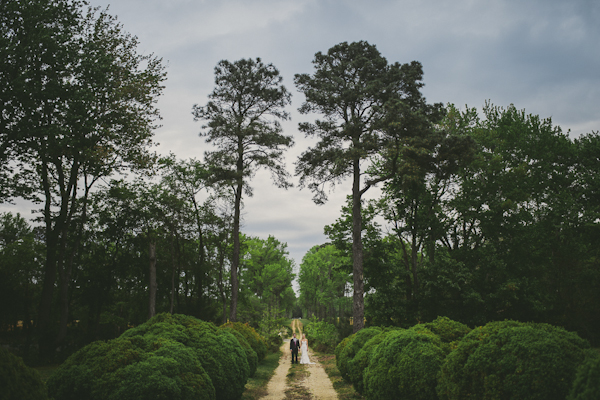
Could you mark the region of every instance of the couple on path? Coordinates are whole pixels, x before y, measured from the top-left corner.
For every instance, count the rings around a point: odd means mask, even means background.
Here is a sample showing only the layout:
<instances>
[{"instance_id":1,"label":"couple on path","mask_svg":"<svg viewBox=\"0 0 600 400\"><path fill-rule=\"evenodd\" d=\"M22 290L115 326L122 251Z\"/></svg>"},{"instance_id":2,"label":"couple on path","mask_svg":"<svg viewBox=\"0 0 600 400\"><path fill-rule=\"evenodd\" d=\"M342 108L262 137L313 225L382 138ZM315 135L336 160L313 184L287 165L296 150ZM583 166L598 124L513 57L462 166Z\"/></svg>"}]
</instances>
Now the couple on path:
<instances>
[{"instance_id":1,"label":"couple on path","mask_svg":"<svg viewBox=\"0 0 600 400\"><path fill-rule=\"evenodd\" d=\"M294 364L294 357L297 364L298 362L298 351L300 348L301 354L300 364L315 364L310 361L308 354L308 341L303 333L301 343L296 337L296 333L294 333L292 338L290 342L290 347L292 358L292 364Z\"/></svg>"}]
</instances>

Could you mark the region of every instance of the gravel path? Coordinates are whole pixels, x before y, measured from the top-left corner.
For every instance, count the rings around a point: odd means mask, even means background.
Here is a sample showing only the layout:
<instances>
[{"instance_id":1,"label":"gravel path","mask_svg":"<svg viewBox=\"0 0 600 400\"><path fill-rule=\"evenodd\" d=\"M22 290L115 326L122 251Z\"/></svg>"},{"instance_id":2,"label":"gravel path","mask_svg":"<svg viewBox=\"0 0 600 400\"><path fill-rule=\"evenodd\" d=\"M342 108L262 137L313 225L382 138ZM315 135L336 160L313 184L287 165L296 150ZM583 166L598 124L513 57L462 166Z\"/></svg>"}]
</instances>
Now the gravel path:
<instances>
[{"instance_id":1,"label":"gravel path","mask_svg":"<svg viewBox=\"0 0 600 400\"><path fill-rule=\"evenodd\" d=\"M261 400L281 400L286 398L285 391L287 387L286 379L288 371L291 365L289 350L289 343L285 342L280 349L282 351L282 355L279 361L279 364L274 373L267 386L267 395L261 398Z\"/></svg>"},{"instance_id":2,"label":"gravel path","mask_svg":"<svg viewBox=\"0 0 600 400\"><path fill-rule=\"evenodd\" d=\"M310 393L311 400L337 400L338 398L331 382L323 368L316 357L311 354L311 361L316 364L304 365L308 374L306 378L298 383ZM287 384L287 379L288 372L291 366L291 357L289 349L289 342L285 341L281 347L282 355L274 374L267 386L267 395L261 398L261 400L277 400L292 399L295 397L293 391L286 393L289 388ZM302 331L302 323L298 320L292 320L292 328L294 332L299 332L300 338ZM301 398L306 399L303 395Z\"/></svg>"}]
</instances>

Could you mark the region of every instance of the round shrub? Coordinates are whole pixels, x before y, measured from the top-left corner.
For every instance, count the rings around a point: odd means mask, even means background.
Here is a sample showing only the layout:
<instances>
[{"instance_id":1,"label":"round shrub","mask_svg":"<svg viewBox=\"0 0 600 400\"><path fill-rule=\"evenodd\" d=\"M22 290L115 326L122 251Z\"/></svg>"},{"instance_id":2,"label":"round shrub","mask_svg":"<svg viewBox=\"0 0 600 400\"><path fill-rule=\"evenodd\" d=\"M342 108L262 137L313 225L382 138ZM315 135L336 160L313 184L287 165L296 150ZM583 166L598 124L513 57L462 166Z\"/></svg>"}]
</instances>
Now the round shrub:
<instances>
[{"instance_id":1,"label":"round shrub","mask_svg":"<svg viewBox=\"0 0 600 400\"><path fill-rule=\"evenodd\" d=\"M46 390L37 371L26 366L21 358L14 355L4 348L0 348L0 399L4 400L29 399L35 400L42 399L47 399Z\"/></svg>"},{"instance_id":2,"label":"round shrub","mask_svg":"<svg viewBox=\"0 0 600 400\"><path fill-rule=\"evenodd\" d=\"M233 329L241 333L246 339L250 345L256 353L259 361L265 359L267 352L267 346L265 340L251 327L247 324L242 323L238 322L228 322L220 327L228 327Z\"/></svg>"},{"instance_id":3,"label":"round shrub","mask_svg":"<svg viewBox=\"0 0 600 400\"><path fill-rule=\"evenodd\" d=\"M176 341L194 350L198 359L210 378L215 389L217 400L232 400L239 399L244 390L250 370L245 351L237 339L228 332L220 330L212 323L199 320L193 317L184 315L163 313L157 315L143 324L124 332L120 337L131 337L140 336L153 339L158 338L164 338Z\"/></svg>"},{"instance_id":4,"label":"round shrub","mask_svg":"<svg viewBox=\"0 0 600 400\"><path fill-rule=\"evenodd\" d=\"M364 395L364 385L363 376L364 372L369 365L369 362L371 355L377 346L390 334L395 331L401 330L401 328L386 328L366 342L353 358L353 359L348 362L347 369L347 373L349 378L349 382L351 382L356 392Z\"/></svg>"},{"instance_id":5,"label":"round shrub","mask_svg":"<svg viewBox=\"0 0 600 400\"><path fill-rule=\"evenodd\" d=\"M258 364L258 358L256 352L252 348L244 336L238 331L232 328L226 327L221 327L221 329L235 336L238 341L242 346L245 352L249 367L249 376L253 377L256 371Z\"/></svg>"},{"instance_id":6,"label":"round shrub","mask_svg":"<svg viewBox=\"0 0 600 400\"><path fill-rule=\"evenodd\" d=\"M148 339L137 336L129 338L119 338L106 342L94 342L81 349L66 360L47 382L49 394L56 400L73 400L80 399L101 400L141 400L145 399L160 400L176 399L189 400L195 399L212 400L216 399L214 386L192 349L170 339Z\"/></svg>"},{"instance_id":7,"label":"round shrub","mask_svg":"<svg viewBox=\"0 0 600 400\"><path fill-rule=\"evenodd\" d=\"M442 317L438 316L434 321L427 323L420 324L438 336L443 343L454 343L459 341L472 330L465 324L452 320L447 317Z\"/></svg>"},{"instance_id":8,"label":"round shrub","mask_svg":"<svg viewBox=\"0 0 600 400\"><path fill-rule=\"evenodd\" d=\"M364 372L364 387L365 397L371 399L390 400L403 399L422 400L437 399L436 390L437 376L446 354L442 349L440 339L431 332L412 330L391 331L373 351L367 368Z\"/></svg>"},{"instance_id":9,"label":"round shrub","mask_svg":"<svg viewBox=\"0 0 600 400\"><path fill-rule=\"evenodd\" d=\"M596 353L590 353L590 357L579 367L575 378L574 383L567 400L595 400L600 399L600 356Z\"/></svg>"},{"instance_id":10,"label":"round shrub","mask_svg":"<svg viewBox=\"0 0 600 400\"><path fill-rule=\"evenodd\" d=\"M350 382L350 379L348 373L348 362L351 361L367 341L381 333L381 328L377 327L371 327L362 329L351 336L338 358L336 358L336 363L342 377L345 381Z\"/></svg>"},{"instance_id":11,"label":"round shrub","mask_svg":"<svg viewBox=\"0 0 600 400\"><path fill-rule=\"evenodd\" d=\"M447 357L442 368L437 391L441 399L532 399L565 399L574 380L576 369L584 359L589 343L573 333L547 324L523 323L514 321L490 322L483 327L476 328L464 337Z\"/></svg>"},{"instance_id":12,"label":"round shrub","mask_svg":"<svg viewBox=\"0 0 600 400\"><path fill-rule=\"evenodd\" d=\"M334 353L336 357L336 363L340 361L339 360L341 353L349 341L350 341L353 336L354 335L350 335L342 340L336 347L334 351ZM339 370L339 366L338 364L338 368Z\"/></svg>"}]
</instances>

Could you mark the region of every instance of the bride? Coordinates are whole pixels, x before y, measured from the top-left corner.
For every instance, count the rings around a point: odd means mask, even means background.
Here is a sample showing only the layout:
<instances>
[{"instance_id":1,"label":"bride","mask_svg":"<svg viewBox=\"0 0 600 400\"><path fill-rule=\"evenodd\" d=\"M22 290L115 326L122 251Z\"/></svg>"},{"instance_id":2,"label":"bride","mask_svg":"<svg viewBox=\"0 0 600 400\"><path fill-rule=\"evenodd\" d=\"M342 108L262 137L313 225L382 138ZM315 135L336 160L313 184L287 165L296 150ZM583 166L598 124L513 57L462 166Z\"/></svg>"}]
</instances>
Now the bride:
<instances>
[{"instance_id":1,"label":"bride","mask_svg":"<svg viewBox=\"0 0 600 400\"><path fill-rule=\"evenodd\" d=\"M302 335L301 346L301 353L302 353L301 357L300 364L316 364L310 361L308 354L308 341L306 338L305 334Z\"/></svg>"}]
</instances>

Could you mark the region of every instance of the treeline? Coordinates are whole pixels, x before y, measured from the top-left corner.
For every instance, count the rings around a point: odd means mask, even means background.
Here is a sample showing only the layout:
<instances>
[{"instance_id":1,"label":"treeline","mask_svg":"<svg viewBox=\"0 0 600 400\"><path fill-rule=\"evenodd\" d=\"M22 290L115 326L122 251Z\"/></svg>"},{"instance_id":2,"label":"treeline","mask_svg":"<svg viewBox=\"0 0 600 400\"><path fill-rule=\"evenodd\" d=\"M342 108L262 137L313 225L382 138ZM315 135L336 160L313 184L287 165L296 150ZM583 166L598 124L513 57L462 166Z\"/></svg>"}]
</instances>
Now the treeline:
<instances>
[{"instance_id":1,"label":"treeline","mask_svg":"<svg viewBox=\"0 0 600 400\"><path fill-rule=\"evenodd\" d=\"M407 168L405 173L383 184L382 197L363 204L364 227L365 318L367 325L408 327L443 315L473 327L504 319L550 323L574 331L598 345L600 326L600 230L599 222L600 200L600 136L597 132L572 139L549 120L528 114L511 106L504 108L486 104L480 114L474 109L459 110L451 105L437 129L470 138L474 144L470 153L463 155L464 165L449 170L447 161L439 157L442 149L422 156L429 158L426 168ZM349 206L342 210L342 217L324 229L332 244L314 249L305 256L300 268L300 300L306 309L332 319L349 317L348 307L338 313L336 305L349 301L343 284L353 279L349 257L352 253L352 214ZM320 268L323 281L303 281L302 277L311 275ZM316 295L332 306L314 310Z\"/></svg>"},{"instance_id":2,"label":"treeline","mask_svg":"<svg viewBox=\"0 0 600 400\"><path fill-rule=\"evenodd\" d=\"M31 0L0 3L0 188L0 201L23 199L36 203L37 224L33 227L19 215L6 214L1 218L2 329L8 336L23 329L22 344L46 358L63 349L98 338L109 338L161 311L185 313L207 320L253 321L270 327L294 302L292 265L284 244L274 239L247 238L240 232L243 198L252 194L251 179L260 168L269 171L276 186L288 189L292 183L284 161L285 151L293 145L293 136L283 134L281 121L288 120L291 97L276 67L258 58L219 62L215 69L215 87L205 104L192 106L193 117L203 124L199 133L212 147L201 161L156 156L152 137L160 118L156 103L167 75L161 58L137 53L137 41L106 11L84 8L80 2L65 0ZM566 327L596 341L599 326L598 209L598 133L571 139L548 121L510 107L503 109L486 104L480 117L476 110L427 103L422 93L423 68L419 62L389 64L375 46L363 41L339 44L315 54L313 74L295 74L294 83L305 99L298 111L318 117L314 122L300 122L299 130L317 141L303 152L295 164L301 187L312 190L316 204L327 201L327 189L349 182L349 204L338 221L325 229L333 244L309 251L300 272L301 304L309 314L342 321L351 317L354 332L369 324L405 326L444 315L470 325L506 318L548 322ZM381 200L366 204L364 195L377 184L384 189Z\"/></svg>"},{"instance_id":3,"label":"treeline","mask_svg":"<svg viewBox=\"0 0 600 400\"><path fill-rule=\"evenodd\" d=\"M130 327L145 322L149 317L150 310L191 315L220 324L227 321L231 299L230 264L232 245L230 232L231 218L212 198L194 208L192 203L162 184L139 181L134 185L117 182L94 193L91 197L88 220L82 232L81 247L73 261L67 300L69 309L68 332L61 344L64 350L74 350L91 341L116 337ZM0 325L3 339L26 354L39 338L33 324L37 321L42 289L46 250L42 229L31 226L20 214L0 213ZM272 237L264 239L242 235L242 247L239 319L251 323L267 337L282 316L289 315L296 301L291 285L293 278L293 262L289 257L286 244ZM58 303L55 297L53 315L58 314ZM52 334L56 334L58 328L55 324ZM150 290L152 280L156 286Z\"/></svg>"}]
</instances>

